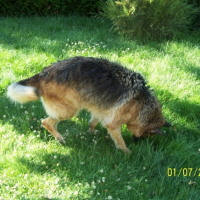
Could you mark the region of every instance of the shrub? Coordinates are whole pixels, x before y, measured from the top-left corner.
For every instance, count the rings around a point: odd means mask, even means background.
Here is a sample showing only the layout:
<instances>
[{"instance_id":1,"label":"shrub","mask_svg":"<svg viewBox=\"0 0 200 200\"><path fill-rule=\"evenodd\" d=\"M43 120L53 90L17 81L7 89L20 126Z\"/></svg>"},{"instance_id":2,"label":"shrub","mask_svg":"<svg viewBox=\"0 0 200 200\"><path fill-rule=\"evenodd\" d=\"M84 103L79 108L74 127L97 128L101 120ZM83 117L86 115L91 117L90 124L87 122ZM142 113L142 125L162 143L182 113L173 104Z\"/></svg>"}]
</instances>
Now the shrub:
<instances>
[{"instance_id":1,"label":"shrub","mask_svg":"<svg viewBox=\"0 0 200 200\"><path fill-rule=\"evenodd\" d=\"M108 18L112 21L114 29L120 33L134 37L135 36L156 38L171 37L178 31L186 29L191 22L193 15L198 11L190 4L188 4L186 0L119 0L117 1L109 0L101 4L101 15Z\"/></svg>"}]
</instances>

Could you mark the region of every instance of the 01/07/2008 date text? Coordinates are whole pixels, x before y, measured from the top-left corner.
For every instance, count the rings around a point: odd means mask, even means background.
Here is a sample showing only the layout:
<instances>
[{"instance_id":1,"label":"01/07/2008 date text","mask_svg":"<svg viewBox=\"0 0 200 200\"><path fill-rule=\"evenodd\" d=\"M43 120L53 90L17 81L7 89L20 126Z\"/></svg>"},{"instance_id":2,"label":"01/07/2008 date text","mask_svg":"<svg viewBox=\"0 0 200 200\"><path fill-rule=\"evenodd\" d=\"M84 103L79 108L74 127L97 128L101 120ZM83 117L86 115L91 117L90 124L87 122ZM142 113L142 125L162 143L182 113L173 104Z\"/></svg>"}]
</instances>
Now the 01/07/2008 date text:
<instances>
[{"instance_id":1,"label":"01/07/2008 date text","mask_svg":"<svg viewBox=\"0 0 200 200\"><path fill-rule=\"evenodd\" d=\"M189 177L200 177L200 168L182 168L178 169L174 168L168 168L167 171L167 176L170 177L182 177L180 176Z\"/></svg>"}]
</instances>

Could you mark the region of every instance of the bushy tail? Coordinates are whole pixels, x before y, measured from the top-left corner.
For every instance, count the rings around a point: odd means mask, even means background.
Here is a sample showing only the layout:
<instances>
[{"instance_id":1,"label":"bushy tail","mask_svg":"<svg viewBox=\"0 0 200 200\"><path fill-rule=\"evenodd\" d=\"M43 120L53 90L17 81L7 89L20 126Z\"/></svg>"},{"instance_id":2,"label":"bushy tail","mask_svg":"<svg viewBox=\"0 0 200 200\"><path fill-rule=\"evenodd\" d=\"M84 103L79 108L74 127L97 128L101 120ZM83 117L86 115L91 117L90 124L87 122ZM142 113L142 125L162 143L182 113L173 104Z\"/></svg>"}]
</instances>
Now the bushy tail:
<instances>
[{"instance_id":1,"label":"bushy tail","mask_svg":"<svg viewBox=\"0 0 200 200\"><path fill-rule=\"evenodd\" d=\"M30 101L34 101L38 99L39 99L39 95L38 86L39 84L38 75L36 75L32 77L18 82L12 83L12 84L8 86L7 91L7 96L14 101L21 103L25 103Z\"/></svg>"}]
</instances>

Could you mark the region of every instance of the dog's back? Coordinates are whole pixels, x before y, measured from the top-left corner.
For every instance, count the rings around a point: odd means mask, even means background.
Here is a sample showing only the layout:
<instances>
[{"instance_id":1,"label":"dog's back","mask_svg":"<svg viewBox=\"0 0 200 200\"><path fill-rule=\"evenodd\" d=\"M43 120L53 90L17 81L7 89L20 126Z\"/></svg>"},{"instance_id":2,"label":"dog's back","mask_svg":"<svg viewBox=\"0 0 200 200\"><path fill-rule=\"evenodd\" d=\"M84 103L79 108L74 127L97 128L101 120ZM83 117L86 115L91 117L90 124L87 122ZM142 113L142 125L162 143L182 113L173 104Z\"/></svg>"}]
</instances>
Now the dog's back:
<instances>
[{"instance_id":1,"label":"dog's back","mask_svg":"<svg viewBox=\"0 0 200 200\"><path fill-rule=\"evenodd\" d=\"M80 93L81 99L89 103L93 103L98 106L102 108L109 108L117 105L127 101L134 97L135 98L142 94L148 93L148 87L146 87L146 83L143 77L139 74L129 70L121 66L120 64L111 62L105 59L96 58L90 57L77 57L66 60L57 62L48 67L44 69L40 75L40 80L47 82L56 82L57 84L64 85L74 88Z\"/></svg>"}]
</instances>

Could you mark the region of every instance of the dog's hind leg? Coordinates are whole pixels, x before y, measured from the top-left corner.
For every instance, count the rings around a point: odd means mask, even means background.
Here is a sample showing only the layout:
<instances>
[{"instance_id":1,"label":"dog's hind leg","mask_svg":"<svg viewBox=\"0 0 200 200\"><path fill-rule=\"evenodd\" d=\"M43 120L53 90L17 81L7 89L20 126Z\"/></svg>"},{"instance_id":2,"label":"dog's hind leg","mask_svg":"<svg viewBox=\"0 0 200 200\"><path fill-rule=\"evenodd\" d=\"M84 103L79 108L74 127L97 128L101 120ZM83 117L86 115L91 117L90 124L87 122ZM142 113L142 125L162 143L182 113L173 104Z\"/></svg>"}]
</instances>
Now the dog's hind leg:
<instances>
[{"instance_id":1,"label":"dog's hind leg","mask_svg":"<svg viewBox=\"0 0 200 200\"><path fill-rule=\"evenodd\" d=\"M121 126L112 124L105 124L107 125L103 125L107 128L108 132L115 143L116 147L122 150L126 153L130 153L130 150L127 148L125 143L122 137L121 132Z\"/></svg>"},{"instance_id":2,"label":"dog's hind leg","mask_svg":"<svg viewBox=\"0 0 200 200\"><path fill-rule=\"evenodd\" d=\"M51 118L52 117L48 117L48 118L42 120L42 122L41 122L45 129L46 128L55 138L55 139L62 143L65 143L65 141L63 137L57 130L57 125L60 120Z\"/></svg>"},{"instance_id":3,"label":"dog's hind leg","mask_svg":"<svg viewBox=\"0 0 200 200\"><path fill-rule=\"evenodd\" d=\"M71 88L67 88L66 86L62 85L58 85L55 83L44 83L43 87L43 91L42 102L47 114L49 117L43 120L42 119L42 124L55 138L56 139L63 143L65 142L63 137L57 130L57 125L60 120L66 120L72 117L77 114L80 109L80 100L79 96L75 90Z\"/></svg>"},{"instance_id":4,"label":"dog's hind leg","mask_svg":"<svg viewBox=\"0 0 200 200\"><path fill-rule=\"evenodd\" d=\"M94 132L96 125L97 127L98 122L99 122L97 118L93 117L92 117L89 123L89 131L90 133Z\"/></svg>"}]
</instances>

